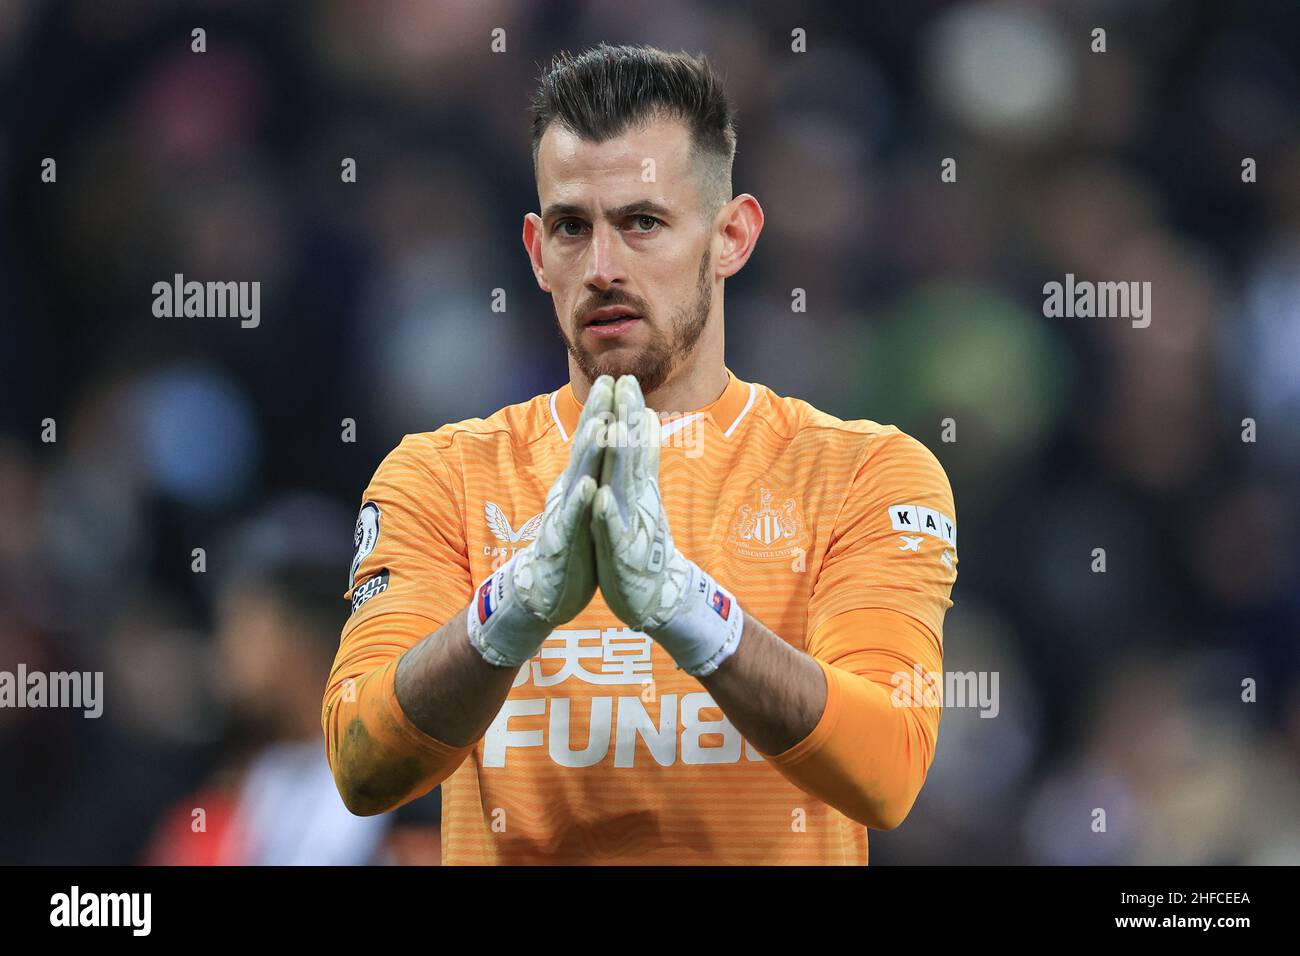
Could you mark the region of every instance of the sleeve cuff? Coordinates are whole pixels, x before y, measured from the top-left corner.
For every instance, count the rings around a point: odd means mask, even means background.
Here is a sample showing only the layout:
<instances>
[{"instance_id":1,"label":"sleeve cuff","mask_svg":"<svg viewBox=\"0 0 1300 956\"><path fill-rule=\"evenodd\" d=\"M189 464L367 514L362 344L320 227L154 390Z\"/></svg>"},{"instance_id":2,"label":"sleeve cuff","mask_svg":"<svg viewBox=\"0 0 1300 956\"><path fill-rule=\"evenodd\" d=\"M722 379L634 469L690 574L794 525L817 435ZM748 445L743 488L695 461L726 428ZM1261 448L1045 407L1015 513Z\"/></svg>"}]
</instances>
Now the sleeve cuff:
<instances>
[{"instance_id":1,"label":"sleeve cuff","mask_svg":"<svg viewBox=\"0 0 1300 956\"><path fill-rule=\"evenodd\" d=\"M459 747L448 744L433 737L414 725L405 714L397 698L395 688L395 678L400 656L386 666L380 677L381 684L378 691L382 698L389 724L409 743L430 756L447 759L463 756L474 749L476 742Z\"/></svg>"},{"instance_id":2,"label":"sleeve cuff","mask_svg":"<svg viewBox=\"0 0 1300 956\"><path fill-rule=\"evenodd\" d=\"M767 757L768 761L776 765L788 768L794 766L817 753L832 735L840 717L841 693L835 669L820 659L813 658L822 670L826 681L826 703L822 716L811 732L801 741L779 755Z\"/></svg>"}]
</instances>

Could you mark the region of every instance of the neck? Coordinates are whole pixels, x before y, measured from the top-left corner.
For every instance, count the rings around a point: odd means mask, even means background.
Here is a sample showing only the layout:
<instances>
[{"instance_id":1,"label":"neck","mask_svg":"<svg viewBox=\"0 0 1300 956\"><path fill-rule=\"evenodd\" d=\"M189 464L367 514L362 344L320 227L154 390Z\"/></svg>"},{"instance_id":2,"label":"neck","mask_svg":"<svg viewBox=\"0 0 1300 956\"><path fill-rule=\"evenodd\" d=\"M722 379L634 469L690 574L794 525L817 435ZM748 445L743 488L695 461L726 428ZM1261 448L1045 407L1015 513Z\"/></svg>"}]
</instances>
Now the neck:
<instances>
[{"instance_id":1,"label":"neck","mask_svg":"<svg viewBox=\"0 0 1300 956\"><path fill-rule=\"evenodd\" d=\"M656 391L645 396L647 406L653 410L673 413L687 413L711 404L723 394L728 381L726 369L721 361L695 367L681 367Z\"/></svg>"}]
</instances>

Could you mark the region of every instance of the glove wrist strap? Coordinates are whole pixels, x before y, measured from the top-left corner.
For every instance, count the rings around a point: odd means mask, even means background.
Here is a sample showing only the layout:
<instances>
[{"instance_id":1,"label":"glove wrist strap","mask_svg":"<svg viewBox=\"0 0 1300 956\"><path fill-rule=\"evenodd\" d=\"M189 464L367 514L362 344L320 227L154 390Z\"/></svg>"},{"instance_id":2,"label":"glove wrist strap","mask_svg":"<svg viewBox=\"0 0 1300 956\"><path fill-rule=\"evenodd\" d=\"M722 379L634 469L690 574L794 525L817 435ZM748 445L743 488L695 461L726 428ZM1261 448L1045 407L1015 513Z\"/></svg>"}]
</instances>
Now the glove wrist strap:
<instances>
[{"instance_id":1,"label":"glove wrist strap","mask_svg":"<svg viewBox=\"0 0 1300 956\"><path fill-rule=\"evenodd\" d=\"M690 574L683 598L667 622L649 632L669 653L680 667L692 676L701 677L713 673L738 647L743 629L744 613L733 595L693 562L686 560Z\"/></svg>"},{"instance_id":2,"label":"glove wrist strap","mask_svg":"<svg viewBox=\"0 0 1300 956\"><path fill-rule=\"evenodd\" d=\"M489 664L500 667L519 667L532 657L553 629L549 623L526 608L516 595L513 578L514 564L520 555L516 554L476 588L474 598L467 610L467 634L470 642Z\"/></svg>"}]
</instances>

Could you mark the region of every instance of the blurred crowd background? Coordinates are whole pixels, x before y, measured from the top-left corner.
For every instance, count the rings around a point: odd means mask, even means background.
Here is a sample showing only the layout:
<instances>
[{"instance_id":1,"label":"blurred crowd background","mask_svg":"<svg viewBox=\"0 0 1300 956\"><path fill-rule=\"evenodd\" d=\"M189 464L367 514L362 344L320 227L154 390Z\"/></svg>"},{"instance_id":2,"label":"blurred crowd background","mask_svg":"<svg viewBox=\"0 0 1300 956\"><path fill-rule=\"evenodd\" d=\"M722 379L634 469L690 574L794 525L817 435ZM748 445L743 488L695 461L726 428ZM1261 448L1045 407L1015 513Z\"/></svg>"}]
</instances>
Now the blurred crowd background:
<instances>
[{"instance_id":1,"label":"blurred crowd background","mask_svg":"<svg viewBox=\"0 0 1300 956\"><path fill-rule=\"evenodd\" d=\"M490 412L562 385L567 373L549 299L536 289L518 238L523 214L536 208L525 105L540 62L606 39L707 53L727 79L740 119L735 189L757 195L768 217L754 260L727 287L728 364L736 373L844 417L893 422L935 450L953 482L961 531L961 569L945 631L945 669L999 672L999 715L948 708L928 782L904 826L871 836L872 863L1298 863L1300 846L1300 4L1181 2L534 3L523 0L158 3L0 0L0 669L104 671L106 703L98 721L69 710L0 710L0 863L438 862L438 794L382 818L354 819L341 807L324 761L319 702L342 622L354 516L370 474L403 434ZM152 284L173 277L261 281L262 323L154 317ZM1043 317L1043 284L1065 277L1152 282L1153 321ZM1108 808L1106 835L1092 832L1092 807ZM957 183L940 183L943 158L957 159ZM357 183L340 182L343 158L357 160ZM57 160L57 183L40 181L43 158ZM806 289L807 312L791 312L791 289ZM193 28L206 29L207 52L191 53ZM1244 158L1257 161L1258 182L1242 182ZM806 30L807 52L791 52L793 29ZM490 51L493 29L505 29L506 52ZM490 310L495 288L507 290L507 311ZM956 442L941 441L942 419L955 420Z\"/></svg>"}]
</instances>

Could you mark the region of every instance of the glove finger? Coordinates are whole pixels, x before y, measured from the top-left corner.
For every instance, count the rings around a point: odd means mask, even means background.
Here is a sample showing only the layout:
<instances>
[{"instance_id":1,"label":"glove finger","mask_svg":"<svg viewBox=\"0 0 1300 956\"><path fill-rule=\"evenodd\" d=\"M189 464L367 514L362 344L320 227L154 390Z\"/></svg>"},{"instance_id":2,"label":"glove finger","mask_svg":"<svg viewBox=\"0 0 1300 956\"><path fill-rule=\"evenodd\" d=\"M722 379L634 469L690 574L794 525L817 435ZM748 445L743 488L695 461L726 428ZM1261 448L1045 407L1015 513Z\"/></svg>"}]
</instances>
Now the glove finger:
<instances>
[{"instance_id":1,"label":"glove finger","mask_svg":"<svg viewBox=\"0 0 1300 956\"><path fill-rule=\"evenodd\" d=\"M635 492L634 472L637 450L629 440L629 432L626 422L620 421L613 424L607 431L610 437L602 472L602 485L610 489L612 503L622 521L626 523Z\"/></svg>"},{"instance_id":2,"label":"glove finger","mask_svg":"<svg viewBox=\"0 0 1300 956\"><path fill-rule=\"evenodd\" d=\"M588 475L595 479L599 476L603 454L603 433L607 427L602 420L593 418L582 425L575 436L568 466L565 471L565 482L571 489L581 476Z\"/></svg>"},{"instance_id":3,"label":"glove finger","mask_svg":"<svg viewBox=\"0 0 1300 956\"><path fill-rule=\"evenodd\" d=\"M567 540L571 542L574 538L577 530L584 519L589 519L590 513L589 509L597 490L597 485L594 478L588 475L582 475L576 484L572 493L564 505L562 515L562 525Z\"/></svg>"},{"instance_id":4,"label":"glove finger","mask_svg":"<svg viewBox=\"0 0 1300 956\"><path fill-rule=\"evenodd\" d=\"M647 407L636 376L624 375L617 381L615 388L615 404L619 420L626 422L633 452L629 459L632 472L631 478L637 485L636 489L629 488L629 492L639 491L646 472L657 475L658 469L659 423L657 414Z\"/></svg>"},{"instance_id":5,"label":"glove finger","mask_svg":"<svg viewBox=\"0 0 1300 956\"><path fill-rule=\"evenodd\" d=\"M661 439L661 424L658 416L653 410L646 408L643 414L642 436L643 440L643 447L640 458L641 474L637 477L647 480L657 480L659 474Z\"/></svg>"},{"instance_id":6,"label":"glove finger","mask_svg":"<svg viewBox=\"0 0 1300 956\"><path fill-rule=\"evenodd\" d=\"M658 452L659 432L657 415L643 407L636 416L629 436L628 467L624 495L629 508L648 507L647 500L655 497L654 491L658 474Z\"/></svg>"},{"instance_id":7,"label":"glove finger","mask_svg":"<svg viewBox=\"0 0 1300 956\"><path fill-rule=\"evenodd\" d=\"M573 434L569 460L563 474L566 486L571 487L582 473L597 476L602 450L600 439L602 429L612 417L613 389L613 379L609 376L600 376L592 385Z\"/></svg>"},{"instance_id":8,"label":"glove finger","mask_svg":"<svg viewBox=\"0 0 1300 956\"><path fill-rule=\"evenodd\" d=\"M638 511L648 520L655 521L659 510L657 490L658 464L658 418L648 410L643 410L636 425L629 449L629 466L624 493L629 511Z\"/></svg>"},{"instance_id":9,"label":"glove finger","mask_svg":"<svg viewBox=\"0 0 1300 956\"><path fill-rule=\"evenodd\" d=\"M612 553L609 523L609 490L603 486L598 489L592 502L591 517L591 531L595 550L598 574L602 572Z\"/></svg>"},{"instance_id":10,"label":"glove finger","mask_svg":"<svg viewBox=\"0 0 1300 956\"><path fill-rule=\"evenodd\" d=\"M629 421L640 413L641 409L645 408L645 401L638 381L634 375L624 375L619 378L615 384L614 393L614 409L617 413L621 408L624 412L618 416L622 420Z\"/></svg>"},{"instance_id":11,"label":"glove finger","mask_svg":"<svg viewBox=\"0 0 1300 956\"><path fill-rule=\"evenodd\" d=\"M610 375L601 375L593 382L579 417L578 423L575 429L575 434L580 432L589 420L595 419L606 423L610 419L614 406L615 381Z\"/></svg>"},{"instance_id":12,"label":"glove finger","mask_svg":"<svg viewBox=\"0 0 1300 956\"><path fill-rule=\"evenodd\" d=\"M618 463L620 443L619 436L621 422L614 421L607 426L602 436L604 454L602 459L599 480L601 486L609 486L613 480Z\"/></svg>"}]
</instances>

